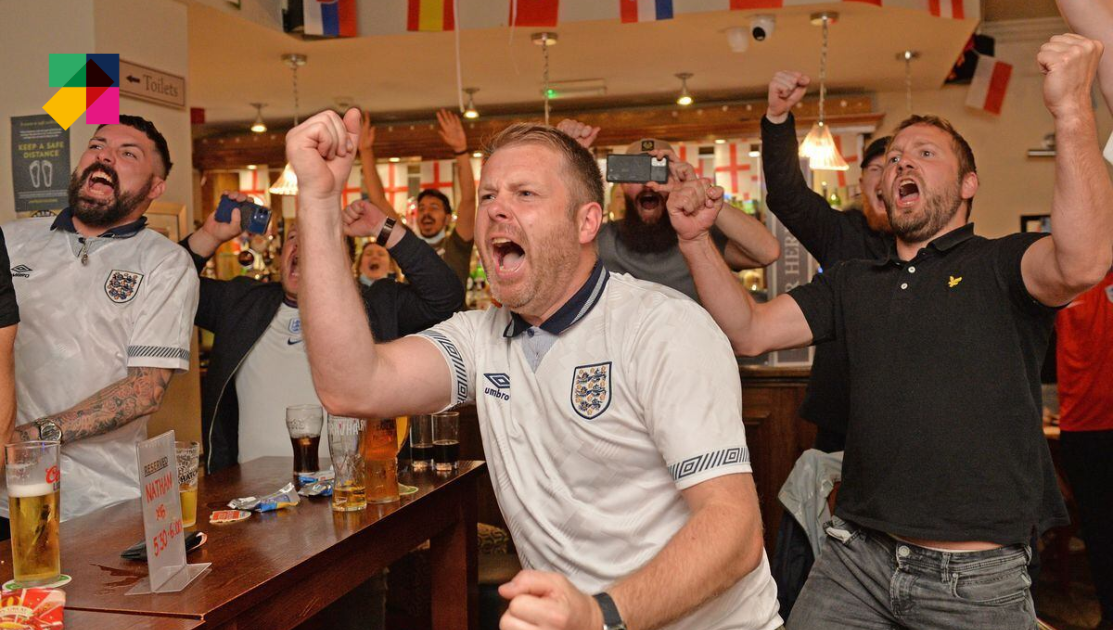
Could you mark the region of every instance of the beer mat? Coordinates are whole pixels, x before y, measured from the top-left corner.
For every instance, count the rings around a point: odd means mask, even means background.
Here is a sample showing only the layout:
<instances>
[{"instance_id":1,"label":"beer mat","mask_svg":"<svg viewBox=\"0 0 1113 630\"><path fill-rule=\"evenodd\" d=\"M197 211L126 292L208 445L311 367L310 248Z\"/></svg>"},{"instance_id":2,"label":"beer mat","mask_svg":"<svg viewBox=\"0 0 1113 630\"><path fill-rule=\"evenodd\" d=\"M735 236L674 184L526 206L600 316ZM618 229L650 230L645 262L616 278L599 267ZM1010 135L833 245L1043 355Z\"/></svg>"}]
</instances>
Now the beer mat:
<instances>
[{"instance_id":1,"label":"beer mat","mask_svg":"<svg viewBox=\"0 0 1113 630\"><path fill-rule=\"evenodd\" d=\"M33 588L43 589L50 588L58 588L64 586L72 581L72 577L65 574L60 574L57 579L46 584L38 584L33 586L17 583L14 579L6 582L0 588L5 591Z\"/></svg>"},{"instance_id":2,"label":"beer mat","mask_svg":"<svg viewBox=\"0 0 1113 630\"><path fill-rule=\"evenodd\" d=\"M398 483L399 496L406 496L417 493L419 487Z\"/></svg>"},{"instance_id":3,"label":"beer mat","mask_svg":"<svg viewBox=\"0 0 1113 630\"><path fill-rule=\"evenodd\" d=\"M211 513L209 522L210 524L219 525L239 522L245 520L251 516L251 512L239 510L219 510Z\"/></svg>"}]
</instances>

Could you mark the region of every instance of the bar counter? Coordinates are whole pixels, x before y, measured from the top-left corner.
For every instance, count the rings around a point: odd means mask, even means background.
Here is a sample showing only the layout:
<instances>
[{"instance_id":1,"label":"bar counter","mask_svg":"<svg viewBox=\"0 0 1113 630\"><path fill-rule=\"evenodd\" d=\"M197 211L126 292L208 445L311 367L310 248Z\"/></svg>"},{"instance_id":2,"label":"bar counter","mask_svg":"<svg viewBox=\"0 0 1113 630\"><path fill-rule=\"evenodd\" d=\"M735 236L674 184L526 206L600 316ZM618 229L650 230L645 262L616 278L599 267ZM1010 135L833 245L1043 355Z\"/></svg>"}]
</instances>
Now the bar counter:
<instances>
[{"instance_id":1,"label":"bar counter","mask_svg":"<svg viewBox=\"0 0 1113 630\"><path fill-rule=\"evenodd\" d=\"M303 498L297 507L253 515L244 522L218 526L207 523L211 511L223 509L231 498L269 494L291 481L292 459L272 457L255 460L202 478L199 488L198 527L208 535L208 542L187 557L190 563L212 563L210 570L179 593L128 596L127 592L147 574L147 563L124 560L119 553L144 537L138 498L61 524L62 571L74 578L66 587L66 624L75 628L149 628L153 630L226 629L292 629L426 540L431 540L430 555L434 628L477 628L476 485L486 467L482 461L461 461L459 471L449 474L407 472L398 475L401 482L419 487L418 492L389 505L369 505L366 511L344 513L331 511L328 498ZM10 542L0 543L0 579L11 579Z\"/></svg>"}]
</instances>

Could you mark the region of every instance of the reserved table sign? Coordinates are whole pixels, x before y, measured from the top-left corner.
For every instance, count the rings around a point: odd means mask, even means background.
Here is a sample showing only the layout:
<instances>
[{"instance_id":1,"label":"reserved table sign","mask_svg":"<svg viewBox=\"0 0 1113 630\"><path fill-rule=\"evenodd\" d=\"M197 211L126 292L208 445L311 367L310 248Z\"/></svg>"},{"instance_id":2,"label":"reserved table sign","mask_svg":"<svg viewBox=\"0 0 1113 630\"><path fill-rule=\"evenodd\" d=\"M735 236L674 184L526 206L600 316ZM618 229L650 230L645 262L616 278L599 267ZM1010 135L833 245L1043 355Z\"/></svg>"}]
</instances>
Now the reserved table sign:
<instances>
[{"instance_id":1,"label":"reserved table sign","mask_svg":"<svg viewBox=\"0 0 1113 630\"><path fill-rule=\"evenodd\" d=\"M174 592L180 591L208 569L210 563L189 565L186 561L185 537L182 519L173 430L137 444L141 509L143 517L149 576L129 591L127 595Z\"/></svg>"}]
</instances>

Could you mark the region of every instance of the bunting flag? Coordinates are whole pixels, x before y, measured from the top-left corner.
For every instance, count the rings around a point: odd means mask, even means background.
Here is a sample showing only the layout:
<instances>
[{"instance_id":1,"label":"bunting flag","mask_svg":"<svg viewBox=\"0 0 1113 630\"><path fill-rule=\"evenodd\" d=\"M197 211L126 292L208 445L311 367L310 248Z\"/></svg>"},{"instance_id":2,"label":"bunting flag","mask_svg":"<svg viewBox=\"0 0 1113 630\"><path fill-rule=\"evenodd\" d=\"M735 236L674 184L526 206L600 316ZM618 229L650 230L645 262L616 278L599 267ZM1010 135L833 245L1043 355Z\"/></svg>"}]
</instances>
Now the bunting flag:
<instances>
[{"instance_id":1,"label":"bunting flag","mask_svg":"<svg viewBox=\"0 0 1113 630\"><path fill-rule=\"evenodd\" d=\"M438 160L436 161L423 161L420 166L421 179L420 184L421 190L434 189L444 194L451 200L454 196L453 183L455 162L451 160Z\"/></svg>"},{"instance_id":2,"label":"bunting flag","mask_svg":"<svg viewBox=\"0 0 1113 630\"><path fill-rule=\"evenodd\" d=\"M451 31L455 29L455 18L452 0L408 0L408 12L407 31L415 31L434 32Z\"/></svg>"},{"instance_id":3,"label":"bunting flag","mask_svg":"<svg viewBox=\"0 0 1113 630\"><path fill-rule=\"evenodd\" d=\"M509 0L509 7L510 13L509 22L510 26L529 27L552 27L557 25L559 9L559 0Z\"/></svg>"},{"instance_id":4,"label":"bunting flag","mask_svg":"<svg viewBox=\"0 0 1113 630\"><path fill-rule=\"evenodd\" d=\"M730 198L746 201L752 200L760 197L760 177L758 159L749 156L749 143L742 141L729 141L723 144L716 144L714 151L714 180L716 185L723 187Z\"/></svg>"},{"instance_id":5,"label":"bunting flag","mask_svg":"<svg viewBox=\"0 0 1113 630\"><path fill-rule=\"evenodd\" d=\"M929 11L933 16L954 19L965 19L967 15L965 4L965 0L928 0L929 7Z\"/></svg>"},{"instance_id":6,"label":"bunting flag","mask_svg":"<svg viewBox=\"0 0 1113 630\"><path fill-rule=\"evenodd\" d=\"M648 22L662 20L668 20L673 18L673 0L619 0L621 21L627 23Z\"/></svg>"},{"instance_id":7,"label":"bunting flag","mask_svg":"<svg viewBox=\"0 0 1113 630\"><path fill-rule=\"evenodd\" d=\"M807 5L818 4L817 0L730 0L730 10L776 9L788 6Z\"/></svg>"},{"instance_id":8,"label":"bunting flag","mask_svg":"<svg viewBox=\"0 0 1113 630\"><path fill-rule=\"evenodd\" d=\"M989 56L980 56L977 63L967 96L965 104L969 107L986 111L996 115L1000 115L1004 97L1012 74L1012 66Z\"/></svg>"},{"instance_id":9,"label":"bunting flag","mask_svg":"<svg viewBox=\"0 0 1113 630\"><path fill-rule=\"evenodd\" d=\"M383 184L385 195L393 208L401 216L406 216L409 198L408 173L408 166L398 163L376 164L380 180Z\"/></svg>"},{"instance_id":10,"label":"bunting flag","mask_svg":"<svg viewBox=\"0 0 1113 630\"><path fill-rule=\"evenodd\" d=\"M303 0L304 35L331 37L357 37L357 25L355 0Z\"/></svg>"},{"instance_id":11,"label":"bunting flag","mask_svg":"<svg viewBox=\"0 0 1113 630\"><path fill-rule=\"evenodd\" d=\"M269 207L270 205L270 196L268 189L271 184L269 177L269 172L264 168L258 169L244 169L238 171L239 179L239 191L249 196L253 202Z\"/></svg>"}]
</instances>

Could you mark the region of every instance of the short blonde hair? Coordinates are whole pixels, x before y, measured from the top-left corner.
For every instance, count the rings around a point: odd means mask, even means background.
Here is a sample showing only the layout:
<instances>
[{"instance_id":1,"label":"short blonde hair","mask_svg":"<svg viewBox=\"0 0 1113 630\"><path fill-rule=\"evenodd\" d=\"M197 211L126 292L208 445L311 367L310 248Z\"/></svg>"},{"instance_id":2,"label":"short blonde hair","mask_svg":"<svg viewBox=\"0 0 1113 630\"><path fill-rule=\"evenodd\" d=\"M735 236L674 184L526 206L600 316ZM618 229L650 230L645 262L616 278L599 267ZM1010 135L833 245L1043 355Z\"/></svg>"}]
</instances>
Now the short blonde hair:
<instances>
[{"instance_id":1,"label":"short blonde hair","mask_svg":"<svg viewBox=\"0 0 1113 630\"><path fill-rule=\"evenodd\" d=\"M564 158L566 172L574 179L569 186L574 209L593 201L603 207L604 199L604 191L602 174L595 159L589 151L578 144L574 139L553 127L528 123L515 123L505 128L486 143L484 150L488 157L501 149L522 144L538 144L553 149Z\"/></svg>"}]
</instances>

